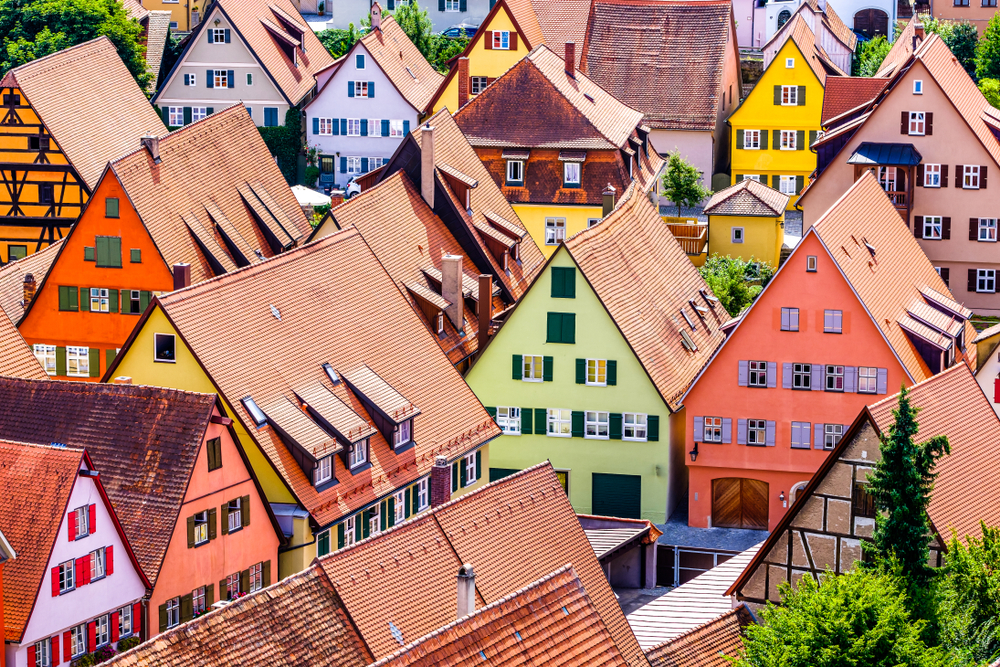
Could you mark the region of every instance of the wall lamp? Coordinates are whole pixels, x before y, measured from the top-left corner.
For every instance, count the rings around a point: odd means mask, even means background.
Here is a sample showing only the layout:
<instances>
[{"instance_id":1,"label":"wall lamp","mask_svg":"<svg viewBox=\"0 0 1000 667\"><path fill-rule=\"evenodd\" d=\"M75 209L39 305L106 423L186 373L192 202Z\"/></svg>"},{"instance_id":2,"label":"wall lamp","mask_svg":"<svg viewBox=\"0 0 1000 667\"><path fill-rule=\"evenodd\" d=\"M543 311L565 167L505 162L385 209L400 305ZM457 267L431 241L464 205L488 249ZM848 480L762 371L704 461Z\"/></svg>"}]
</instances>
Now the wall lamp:
<instances>
[{"instance_id":1,"label":"wall lamp","mask_svg":"<svg viewBox=\"0 0 1000 667\"><path fill-rule=\"evenodd\" d=\"M695 462L697 458L699 452L698 451L698 444L699 443L695 442L694 447L689 453L692 462Z\"/></svg>"},{"instance_id":2,"label":"wall lamp","mask_svg":"<svg viewBox=\"0 0 1000 667\"><path fill-rule=\"evenodd\" d=\"M779 495L779 500L783 503L783 507L787 508L787 506L785 492L782 490Z\"/></svg>"}]
</instances>

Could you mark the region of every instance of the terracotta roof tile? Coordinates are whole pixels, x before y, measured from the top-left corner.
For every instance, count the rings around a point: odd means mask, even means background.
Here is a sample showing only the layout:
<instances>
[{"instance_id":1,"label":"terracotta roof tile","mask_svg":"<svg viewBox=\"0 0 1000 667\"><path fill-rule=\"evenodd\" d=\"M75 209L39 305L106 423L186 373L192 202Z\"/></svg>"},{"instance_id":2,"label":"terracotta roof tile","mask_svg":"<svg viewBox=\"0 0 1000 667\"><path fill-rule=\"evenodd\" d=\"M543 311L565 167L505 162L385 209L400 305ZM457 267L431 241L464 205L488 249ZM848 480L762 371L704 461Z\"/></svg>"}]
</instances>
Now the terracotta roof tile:
<instances>
[{"instance_id":1,"label":"terracotta roof tile","mask_svg":"<svg viewBox=\"0 0 1000 667\"><path fill-rule=\"evenodd\" d=\"M926 300L920 290L930 288L953 300L950 291L931 264L873 175L865 173L820 219L810 230L816 233L893 349L913 381L920 382L932 373L900 324L912 302ZM967 321L965 340L973 340L976 332ZM865 247L866 242L874 249L874 255Z\"/></svg>"},{"instance_id":2,"label":"terracotta roof tile","mask_svg":"<svg viewBox=\"0 0 1000 667\"><path fill-rule=\"evenodd\" d=\"M159 298L160 304L225 400L314 519L322 526L357 510L428 473L436 454L455 459L499 435L499 429L452 367L356 229L352 227L269 260ZM339 374L348 373L363 362L421 411L412 426L416 446L396 455L379 432L371 438L371 469L351 476L337 456L333 472L340 483L318 493L279 434L270 425L259 428L240 401L249 395L261 407L321 382L359 415L367 414L360 401L341 381L332 386L322 365L327 363Z\"/></svg>"},{"instance_id":3,"label":"terracotta roof tile","mask_svg":"<svg viewBox=\"0 0 1000 667\"><path fill-rule=\"evenodd\" d=\"M0 496L0 529L17 554L17 558L4 565L3 605L6 641L17 643L21 638L41 587L54 542L83 458L83 450L61 446L36 446L0 440L0 487L5 491Z\"/></svg>"},{"instance_id":4,"label":"terracotta roof tile","mask_svg":"<svg viewBox=\"0 0 1000 667\"><path fill-rule=\"evenodd\" d=\"M532 0L532 5L537 20L544 36L544 44L555 53L563 55L566 42L575 42L575 65L578 69L583 53L582 47L585 41L587 25L592 0L563 0L559 2L553 2L549 0Z\"/></svg>"},{"instance_id":5,"label":"terracotta roof tile","mask_svg":"<svg viewBox=\"0 0 1000 667\"><path fill-rule=\"evenodd\" d=\"M35 110L73 166L92 191L108 162L138 146L139 137L149 132L159 135L167 132L162 121L120 58L115 47L107 37L103 36L33 61L9 71L4 78L4 85L17 85ZM100 72L101 76L95 81L94 72Z\"/></svg>"},{"instance_id":6,"label":"terracotta roof tile","mask_svg":"<svg viewBox=\"0 0 1000 667\"><path fill-rule=\"evenodd\" d=\"M407 36L391 16L382 19L382 30L370 32L361 39L362 43L402 96L417 110L422 110L434 95L444 80L444 76L437 72Z\"/></svg>"},{"instance_id":7,"label":"terracotta roof tile","mask_svg":"<svg viewBox=\"0 0 1000 667\"><path fill-rule=\"evenodd\" d=\"M354 628L342 602L320 568L313 566L257 593L240 599L220 609L171 629L103 664L115 667L144 667L151 664L160 667L220 667L234 665L267 665L277 667L296 667L304 665L347 667L365 667L373 658Z\"/></svg>"},{"instance_id":8,"label":"terracotta roof tile","mask_svg":"<svg viewBox=\"0 0 1000 667\"><path fill-rule=\"evenodd\" d=\"M677 0L669 2L658 0L594 0L590 15L580 68L594 81L616 98L645 114L646 123L653 129L709 130L715 128L721 83L727 54L726 47L733 20L731 2L715 0Z\"/></svg>"},{"instance_id":9,"label":"terracotta roof tile","mask_svg":"<svg viewBox=\"0 0 1000 667\"><path fill-rule=\"evenodd\" d=\"M518 667L544 664L553 667L623 667L627 665L572 567L568 565L553 573L416 641L375 663L372 667L440 666L444 667L479 666L485 663L497 667Z\"/></svg>"},{"instance_id":10,"label":"terracotta roof tile","mask_svg":"<svg viewBox=\"0 0 1000 667\"><path fill-rule=\"evenodd\" d=\"M47 375L34 354L31 347L27 344L16 327L4 312L0 312L0 375L4 375L42 380L47 379Z\"/></svg>"},{"instance_id":11,"label":"terracotta roof tile","mask_svg":"<svg viewBox=\"0 0 1000 667\"><path fill-rule=\"evenodd\" d=\"M363 638L380 659L399 649L401 645L433 632L456 618L456 574L462 563L473 563L476 573L476 608L493 603L565 565L571 564L625 660L634 667L647 664L602 570L550 464L544 463L480 488L373 537L318 560L339 591ZM525 542L524 535L551 535L559 538ZM393 638L390 622L403 634L401 643Z\"/></svg>"},{"instance_id":12,"label":"terracotta roof tile","mask_svg":"<svg viewBox=\"0 0 1000 667\"><path fill-rule=\"evenodd\" d=\"M806 11L812 11L812 20L808 21L809 25L815 25L816 16L820 17L827 31L853 53L857 42L857 37L854 33L840 18L828 2L823 10L819 8L818 0L805 0L792 16L804 16ZM765 48L777 39L784 39L784 35L791 20L786 25L773 34L766 44Z\"/></svg>"},{"instance_id":13,"label":"terracotta roof tile","mask_svg":"<svg viewBox=\"0 0 1000 667\"><path fill-rule=\"evenodd\" d=\"M899 36L893 42L891 48L882 62L879 70L875 76L881 78L888 78L898 73L899 67L911 58L914 50L914 39L916 25L920 23L919 18L915 16L907 22Z\"/></svg>"},{"instance_id":14,"label":"terracotta roof tile","mask_svg":"<svg viewBox=\"0 0 1000 667\"><path fill-rule=\"evenodd\" d=\"M846 112L868 103L875 99L888 83L887 79L871 77L831 77L826 81L821 119L821 125L825 126L829 121Z\"/></svg>"},{"instance_id":15,"label":"terracotta roof tile","mask_svg":"<svg viewBox=\"0 0 1000 667\"><path fill-rule=\"evenodd\" d=\"M535 10L532 0L503 0L520 29L523 35L527 40L530 48L534 48L544 43L544 35Z\"/></svg>"},{"instance_id":16,"label":"terracotta roof tile","mask_svg":"<svg viewBox=\"0 0 1000 667\"><path fill-rule=\"evenodd\" d=\"M744 179L743 181L715 193L705 205L704 210L705 214L722 215L765 216L782 216L790 196L781 193L753 179Z\"/></svg>"},{"instance_id":17,"label":"terracotta roof tile","mask_svg":"<svg viewBox=\"0 0 1000 667\"><path fill-rule=\"evenodd\" d=\"M117 385L47 380L39 381L0 377L0 403L6 407L0 414L0 438L40 444L66 443L85 448L101 475L104 486L143 571L151 582L155 582L175 526L179 509L216 401L215 395L133 385Z\"/></svg>"},{"instance_id":18,"label":"terracotta roof tile","mask_svg":"<svg viewBox=\"0 0 1000 667\"><path fill-rule=\"evenodd\" d=\"M652 667L727 667L732 663L723 656L737 657L742 653L744 628L755 622L752 614L745 604L680 636L649 649L646 653Z\"/></svg>"},{"instance_id":19,"label":"terracotta roof tile","mask_svg":"<svg viewBox=\"0 0 1000 667\"><path fill-rule=\"evenodd\" d=\"M63 238L54 243L23 258L7 264L0 268L0 307L14 323L18 323L24 314L25 308L22 304L23 298L23 282L26 275L30 274L35 278L36 287L40 287L45 278L63 243Z\"/></svg>"},{"instance_id":20,"label":"terracotta roof tile","mask_svg":"<svg viewBox=\"0 0 1000 667\"><path fill-rule=\"evenodd\" d=\"M146 42L147 51L146 56L147 68L153 77L150 83L150 92L155 90L169 33L172 12L164 10L153 10L148 12L148 16L146 20L146 29L147 33Z\"/></svg>"},{"instance_id":21,"label":"terracotta roof tile","mask_svg":"<svg viewBox=\"0 0 1000 667\"><path fill-rule=\"evenodd\" d=\"M312 229L243 104L237 104L159 138L160 163L155 165L147 149L137 147L130 153L113 161L111 168L120 181L168 266L182 262L191 264L191 282L199 282L216 275L210 260L217 261L223 270L230 270L242 262L233 263L220 233L239 235L239 248L253 247L269 258L274 253L262 229L272 229L281 245L290 245L293 238L303 238ZM195 239L206 235L212 242L207 256ZM248 198L267 224L262 225L244 202ZM184 217L198 221L191 233ZM216 210L225 215L225 222L215 219ZM257 261L256 255L247 251L249 262ZM216 231L213 219L222 231Z\"/></svg>"},{"instance_id":22,"label":"terracotta roof tile","mask_svg":"<svg viewBox=\"0 0 1000 667\"><path fill-rule=\"evenodd\" d=\"M123 0L123 4L126 11L129 16L136 19L137 21L141 21L146 18L150 11L143 7L140 0Z\"/></svg>"},{"instance_id":23,"label":"terracotta roof tile","mask_svg":"<svg viewBox=\"0 0 1000 667\"><path fill-rule=\"evenodd\" d=\"M729 318L716 302L704 320L688 303L692 299L706 306L712 306L703 295L711 292L647 197L632 186L616 209L599 224L578 233L566 241L566 247L616 323L670 409L678 410L680 398L726 337L719 325ZM697 346L697 351L688 351L680 331L685 332ZM685 321L682 310L695 325L693 330Z\"/></svg>"}]
</instances>

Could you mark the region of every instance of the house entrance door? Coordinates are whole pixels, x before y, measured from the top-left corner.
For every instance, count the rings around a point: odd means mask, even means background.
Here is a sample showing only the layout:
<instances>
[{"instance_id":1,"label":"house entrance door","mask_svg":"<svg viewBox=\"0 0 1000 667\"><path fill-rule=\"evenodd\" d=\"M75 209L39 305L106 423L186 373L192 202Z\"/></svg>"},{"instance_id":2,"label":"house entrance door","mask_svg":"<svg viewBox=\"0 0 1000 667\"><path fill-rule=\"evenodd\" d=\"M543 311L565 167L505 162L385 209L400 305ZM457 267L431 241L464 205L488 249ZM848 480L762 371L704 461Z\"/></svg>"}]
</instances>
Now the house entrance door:
<instances>
[{"instance_id":1,"label":"house entrance door","mask_svg":"<svg viewBox=\"0 0 1000 667\"><path fill-rule=\"evenodd\" d=\"M768 530L768 484L762 481L740 478L721 478L712 481L712 526L719 527Z\"/></svg>"}]
</instances>

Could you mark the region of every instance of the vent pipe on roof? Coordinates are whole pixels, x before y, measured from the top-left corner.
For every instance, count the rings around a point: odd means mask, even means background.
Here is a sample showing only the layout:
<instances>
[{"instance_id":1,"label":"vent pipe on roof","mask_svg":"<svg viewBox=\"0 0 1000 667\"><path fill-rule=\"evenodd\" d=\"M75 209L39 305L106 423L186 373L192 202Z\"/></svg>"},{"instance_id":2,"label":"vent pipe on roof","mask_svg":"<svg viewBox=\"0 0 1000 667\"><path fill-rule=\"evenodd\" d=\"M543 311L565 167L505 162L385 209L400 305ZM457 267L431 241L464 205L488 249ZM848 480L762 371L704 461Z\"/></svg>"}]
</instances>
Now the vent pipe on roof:
<instances>
[{"instance_id":1,"label":"vent pipe on roof","mask_svg":"<svg viewBox=\"0 0 1000 667\"><path fill-rule=\"evenodd\" d=\"M479 281L478 320L477 347L479 353L484 349L489 339L490 333L490 327L492 316L492 276L488 274L479 274Z\"/></svg>"},{"instance_id":2,"label":"vent pipe on roof","mask_svg":"<svg viewBox=\"0 0 1000 667\"><path fill-rule=\"evenodd\" d=\"M132 377L128 376L118 376L113 380L113 384L124 385L129 385L133 384Z\"/></svg>"},{"instance_id":3,"label":"vent pipe on roof","mask_svg":"<svg viewBox=\"0 0 1000 667\"><path fill-rule=\"evenodd\" d=\"M464 332L464 303L462 277L462 255L443 255L442 262L442 279L441 296L451 304L444 310L458 332Z\"/></svg>"},{"instance_id":4,"label":"vent pipe on roof","mask_svg":"<svg viewBox=\"0 0 1000 667\"><path fill-rule=\"evenodd\" d=\"M157 136L147 132L148 133L141 137L141 146L145 148L149 153L155 164L159 164L161 160L159 149L159 140Z\"/></svg>"},{"instance_id":5,"label":"vent pipe on roof","mask_svg":"<svg viewBox=\"0 0 1000 667\"><path fill-rule=\"evenodd\" d=\"M430 495L431 507L437 507L449 501L451 492L451 469L445 456L437 456L431 469L430 478Z\"/></svg>"},{"instance_id":6,"label":"vent pipe on roof","mask_svg":"<svg viewBox=\"0 0 1000 667\"><path fill-rule=\"evenodd\" d=\"M602 203L602 217L605 217L613 211L615 204L616 189L609 183L608 184L602 193L603 200Z\"/></svg>"},{"instance_id":7,"label":"vent pipe on roof","mask_svg":"<svg viewBox=\"0 0 1000 667\"><path fill-rule=\"evenodd\" d=\"M474 612L475 608L475 573L472 565L467 563L462 565L457 576L457 618L460 619Z\"/></svg>"},{"instance_id":8,"label":"vent pipe on roof","mask_svg":"<svg viewBox=\"0 0 1000 667\"><path fill-rule=\"evenodd\" d=\"M571 41L565 43L564 67L566 73L571 79L575 79L575 43Z\"/></svg>"},{"instance_id":9,"label":"vent pipe on roof","mask_svg":"<svg viewBox=\"0 0 1000 667\"><path fill-rule=\"evenodd\" d=\"M175 291L190 286L191 282L191 269L190 264L184 263L173 264L173 287Z\"/></svg>"},{"instance_id":10,"label":"vent pipe on roof","mask_svg":"<svg viewBox=\"0 0 1000 667\"><path fill-rule=\"evenodd\" d=\"M459 110L468 102L470 82L469 75L469 62L467 57L460 57L458 60L458 106Z\"/></svg>"},{"instance_id":11,"label":"vent pipe on roof","mask_svg":"<svg viewBox=\"0 0 1000 667\"><path fill-rule=\"evenodd\" d=\"M33 274L29 273L24 276L23 283L23 299L21 304L24 309L27 309L35 295L36 289L36 281Z\"/></svg>"},{"instance_id":12,"label":"vent pipe on roof","mask_svg":"<svg viewBox=\"0 0 1000 667\"><path fill-rule=\"evenodd\" d=\"M422 129L420 136L421 146L421 194L428 206L433 210L434 204L434 171L435 167L434 144L434 129L428 122Z\"/></svg>"}]
</instances>

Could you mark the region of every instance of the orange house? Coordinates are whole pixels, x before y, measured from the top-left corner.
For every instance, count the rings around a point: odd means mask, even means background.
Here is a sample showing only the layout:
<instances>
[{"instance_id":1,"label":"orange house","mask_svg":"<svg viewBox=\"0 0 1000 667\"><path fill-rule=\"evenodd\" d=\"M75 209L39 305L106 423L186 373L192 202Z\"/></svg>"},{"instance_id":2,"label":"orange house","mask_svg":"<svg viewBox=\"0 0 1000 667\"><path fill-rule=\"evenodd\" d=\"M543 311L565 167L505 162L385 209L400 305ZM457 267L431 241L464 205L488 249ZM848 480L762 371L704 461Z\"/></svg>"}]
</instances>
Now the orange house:
<instances>
[{"instance_id":1,"label":"orange house","mask_svg":"<svg viewBox=\"0 0 1000 667\"><path fill-rule=\"evenodd\" d=\"M266 259L303 242L311 228L248 114L239 104L165 136L143 138L134 151L109 163L77 224L71 230L17 326L49 376L96 381L110 365L154 294L162 294Z\"/></svg>"},{"instance_id":2,"label":"orange house","mask_svg":"<svg viewBox=\"0 0 1000 667\"><path fill-rule=\"evenodd\" d=\"M860 179L808 232L753 305L734 321L727 339L685 395L689 483L689 526L773 529L799 490L803 489L863 407L892 392L925 379L960 361L975 365L974 329L967 319L971 313L955 301L872 174Z\"/></svg>"}]
</instances>

